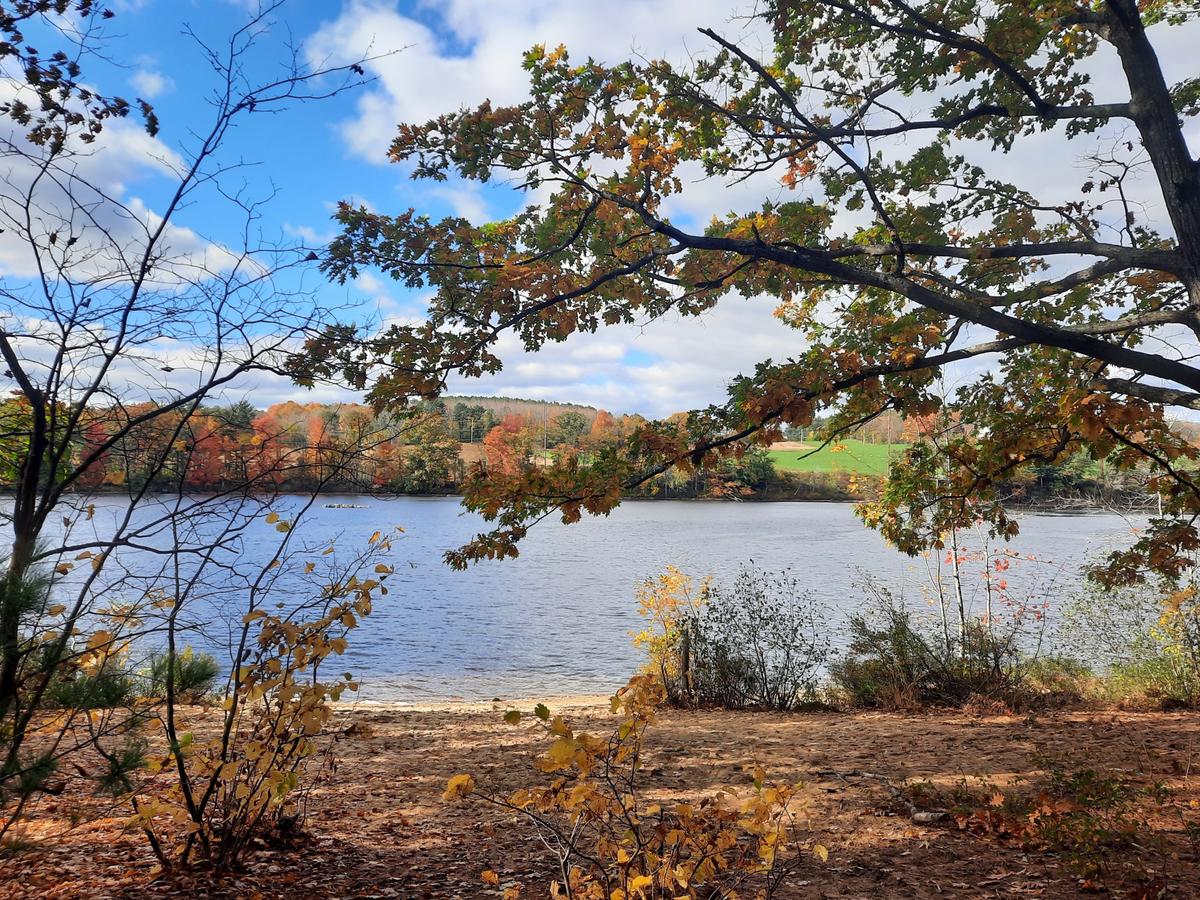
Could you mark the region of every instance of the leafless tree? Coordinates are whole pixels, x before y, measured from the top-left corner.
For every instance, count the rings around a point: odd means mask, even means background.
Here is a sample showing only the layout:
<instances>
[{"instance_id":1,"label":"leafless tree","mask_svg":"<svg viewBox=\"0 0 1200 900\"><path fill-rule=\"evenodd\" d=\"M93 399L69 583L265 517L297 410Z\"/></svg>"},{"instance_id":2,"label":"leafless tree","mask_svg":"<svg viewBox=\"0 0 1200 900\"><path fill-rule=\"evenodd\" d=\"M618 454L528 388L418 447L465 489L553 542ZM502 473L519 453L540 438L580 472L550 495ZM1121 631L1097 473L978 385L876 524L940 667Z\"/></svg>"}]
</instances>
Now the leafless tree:
<instances>
[{"instance_id":1,"label":"leafless tree","mask_svg":"<svg viewBox=\"0 0 1200 900\"><path fill-rule=\"evenodd\" d=\"M155 111L142 102L143 126L124 121L131 105L87 88L80 64L110 48L102 24L110 14L97 3L0 3L0 28L8 42L0 56L3 133L0 137L0 355L14 394L4 403L0 439L15 497L3 515L8 550L0 589L0 804L44 786L46 773L82 740L67 715L58 737L35 753L23 751L54 679L73 667L115 665L149 634L172 655L191 630L212 624L188 610L202 596L210 611L236 593L236 620L257 606L279 573L271 564L293 538L285 531L276 548L256 537L255 554L245 554L247 535L275 499L281 468L306 465L306 448L291 448L267 467L256 444L243 444L237 472L205 495L188 492L189 460L196 450L193 416L251 378L282 374L285 355L333 321L339 311L316 305L308 271L316 256L311 247L263 237L266 197L253 197L241 178L242 162L225 158L230 130L241 120L340 95L365 81L361 64L313 66L290 44L275 76L254 80L282 0L266 3L219 47L189 33L213 77L207 125L174 150L159 140ZM114 189L112 168L132 145L143 164L170 178L172 188L154 210ZM124 484L124 504L95 504L96 471L111 454L128 454L137 446L139 477ZM207 240L181 222L196 207L241 225L236 242ZM345 472L378 436L364 431L324 456L324 480ZM51 33L64 49L44 58L22 46L25 27ZM122 732L128 722L110 714L87 718L86 740ZM246 635L230 627L231 643L244 644Z\"/></svg>"}]
</instances>

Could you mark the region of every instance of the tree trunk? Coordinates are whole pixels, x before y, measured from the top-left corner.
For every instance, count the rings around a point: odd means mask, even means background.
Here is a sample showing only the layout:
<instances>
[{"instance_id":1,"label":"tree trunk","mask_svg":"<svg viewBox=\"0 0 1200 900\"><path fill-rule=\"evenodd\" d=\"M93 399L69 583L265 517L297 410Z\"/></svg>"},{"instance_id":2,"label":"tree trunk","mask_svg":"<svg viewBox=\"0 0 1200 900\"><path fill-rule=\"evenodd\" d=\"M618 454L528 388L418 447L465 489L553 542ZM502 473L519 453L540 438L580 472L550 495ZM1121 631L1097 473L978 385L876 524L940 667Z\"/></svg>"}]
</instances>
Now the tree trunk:
<instances>
[{"instance_id":1,"label":"tree trunk","mask_svg":"<svg viewBox=\"0 0 1200 900\"><path fill-rule=\"evenodd\" d=\"M1185 280L1193 304L1200 303L1200 165L1192 158L1155 51L1148 37L1135 0L1107 0L1106 36L1116 48L1130 89L1133 119L1154 169L1180 249L1193 276Z\"/></svg>"}]
</instances>

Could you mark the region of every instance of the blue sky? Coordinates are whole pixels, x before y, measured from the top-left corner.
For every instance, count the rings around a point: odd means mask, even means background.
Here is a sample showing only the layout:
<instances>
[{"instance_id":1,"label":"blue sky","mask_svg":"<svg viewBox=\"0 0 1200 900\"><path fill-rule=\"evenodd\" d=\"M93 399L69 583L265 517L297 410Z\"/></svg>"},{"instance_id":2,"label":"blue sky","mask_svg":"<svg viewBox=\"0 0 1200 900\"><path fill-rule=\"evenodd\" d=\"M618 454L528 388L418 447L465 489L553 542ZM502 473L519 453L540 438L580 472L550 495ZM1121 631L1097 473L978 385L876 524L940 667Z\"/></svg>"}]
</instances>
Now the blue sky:
<instances>
[{"instance_id":1,"label":"blue sky","mask_svg":"<svg viewBox=\"0 0 1200 900\"><path fill-rule=\"evenodd\" d=\"M385 163L386 141L371 154L354 153L348 146L342 127L366 88L326 100L294 105L280 114L243 116L221 154L225 161L245 160L248 168L225 179L235 185L244 179L252 194L264 198L274 193L263 230L320 244L332 236L331 207L340 198L361 198L384 209L397 210L418 204L436 217L454 212L451 203L411 182L396 167ZM194 145L193 131L204 129L211 119L206 98L217 83L194 36L218 48L247 20L246 2L238 0L128 0L110 28L120 65L92 64L87 72L109 92L145 98L153 104L161 122L160 140L172 148ZM274 25L246 58L260 76L270 76L287 57L289 41L307 52L306 44L332 22L330 13L339 11L339 3L292 0L274 18ZM196 204L182 220L214 240L236 239L223 225L227 213L220 204ZM145 171L145 179L132 186L158 202L172 183ZM498 199L496 212L509 203Z\"/></svg>"},{"instance_id":2,"label":"blue sky","mask_svg":"<svg viewBox=\"0 0 1200 900\"><path fill-rule=\"evenodd\" d=\"M297 106L282 114L244 118L225 148L223 159L250 164L224 181L261 198L273 194L261 226L266 237L322 243L333 235L332 207L340 199L357 199L386 212L416 207L434 217L456 213L480 222L512 213L524 198L502 185L430 184L411 181L405 168L385 162L385 151L399 120L424 120L468 103L519 101L525 88L520 55L533 42L567 43L575 54L618 60L636 52L679 59L706 44L694 31L705 24L742 34L746 25L732 19L728 3L622 0L609 6L572 0L397 2L390 0L290 0L250 57L260 74L274 71L292 43L311 60L347 61L366 53L382 57L368 67L376 83L332 100ZM663 415L720 399L725 381L766 357L795 352L795 336L771 317L772 303L732 300L701 320L672 319L584 335L531 356L507 346L505 371L483 381L453 383L454 391L516 395L590 403L621 412ZM216 83L190 30L214 47L247 20L247 0L124 0L109 28L113 64L93 60L87 74L106 91L152 101L162 124L159 140L168 147L186 147L209 120L205 98ZM421 296L370 274L351 286L323 286L320 294L329 305L355 304L363 317L409 319L420 315ZM172 185L156 167L114 160L124 193L155 209ZM216 244L236 240L236 222L222 203L197 202L178 221ZM254 401L353 398L351 393L322 389L311 395L280 381L254 384ZM702 192L695 210L679 210L680 217L708 220L710 202L731 203L719 184ZM746 202L758 204L763 194L749 190Z\"/></svg>"},{"instance_id":3,"label":"blue sky","mask_svg":"<svg viewBox=\"0 0 1200 900\"><path fill-rule=\"evenodd\" d=\"M434 217L454 213L480 222L508 215L525 201L503 185L413 183L404 167L387 163L384 154L399 121L418 121L489 98L496 103L518 102L525 94L521 55L532 43L566 44L576 58L592 55L610 62L637 54L680 60L709 47L696 28L712 26L756 52L766 40L761 23L748 21L729 0L297 0L289 0L249 58L259 74L277 70L290 42L310 61L348 62L369 53L379 57L367 67L375 83L331 100L299 106L279 115L255 115L243 120L225 148L224 161L244 160L248 167L226 176L225 187L244 185L251 196L272 196L261 224L265 237L323 243L335 233L330 211L339 199L358 199L382 211L397 212L412 206ZM482 381L452 384L452 390L592 403L619 412L663 415L720 400L726 380L768 357L778 359L798 352L797 336L772 317L773 302L731 297L700 319L669 319L607 329L526 355L511 341L504 345L505 371ZM163 149L186 145L209 119L205 98L216 82L188 28L215 46L246 21L250 0L115 0L119 14L110 24L112 61L89 62L88 75L106 92L145 97L158 109ZM988 158L998 174L1017 178L1043 197L1077 189L1080 175L1075 160L1046 155L1058 138L1036 137L1008 158ZM729 209L750 209L783 190L771 176L734 187L717 182L691 184L671 212L677 220L693 226ZM356 306L362 317L409 319L420 315L422 297L369 274L353 285L320 287L321 303ZM155 209L170 186L159 167L148 163L144 145L107 147L105 161L121 195ZM234 240L228 206L201 201L183 212L180 222L217 244ZM308 395L280 379L253 384L253 400L260 405L284 399L354 399L349 392L324 389ZM1194 30L1173 36L1164 47L1164 63L1174 78L1192 74ZM1099 99L1108 87L1122 89L1113 72L1096 72Z\"/></svg>"}]
</instances>

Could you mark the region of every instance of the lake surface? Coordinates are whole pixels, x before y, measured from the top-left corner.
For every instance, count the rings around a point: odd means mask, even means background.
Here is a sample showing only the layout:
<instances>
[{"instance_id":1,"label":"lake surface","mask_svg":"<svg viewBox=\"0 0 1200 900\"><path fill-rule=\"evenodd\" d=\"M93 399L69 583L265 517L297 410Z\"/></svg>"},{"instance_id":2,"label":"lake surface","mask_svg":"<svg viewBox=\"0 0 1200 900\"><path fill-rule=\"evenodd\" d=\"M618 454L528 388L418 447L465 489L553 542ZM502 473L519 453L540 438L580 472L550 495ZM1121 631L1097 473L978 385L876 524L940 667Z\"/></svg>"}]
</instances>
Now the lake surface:
<instances>
[{"instance_id":1,"label":"lake surface","mask_svg":"<svg viewBox=\"0 0 1200 900\"><path fill-rule=\"evenodd\" d=\"M866 573L922 606L922 586L929 584L927 561L898 554L857 520L849 504L646 501L625 503L608 517L566 526L550 521L532 529L517 560L480 563L462 573L442 564L442 552L465 542L486 525L477 517L463 512L457 498L332 496L323 497L300 527L304 537L320 541L338 534L340 547L362 546L374 531L400 526L406 530L394 543L389 596L378 598L374 613L351 636L345 666L363 680L362 699L417 700L428 698L507 698L615 690L642 661L628 635L641 627L634 597L635 585L672 564L697 577L730 578L744 562L770 570L791 569L819 603L836 644L848 615L862 607L863 591L856 585ZM1060 515L1040 513L1020 516L1021 536L1009 547L1041 561L1015 563L1005 575L1015 594L1043 597L1051 602L1051 613L1079 587L1081 562L1127 541L1141 521L1110 514ZM196 641L221 653L220 628L212 628ZM117 514L121 499L101 498L101 513ZM325 504L356 504L356 509L326 508Z\"/></svg>"}]
</instances>

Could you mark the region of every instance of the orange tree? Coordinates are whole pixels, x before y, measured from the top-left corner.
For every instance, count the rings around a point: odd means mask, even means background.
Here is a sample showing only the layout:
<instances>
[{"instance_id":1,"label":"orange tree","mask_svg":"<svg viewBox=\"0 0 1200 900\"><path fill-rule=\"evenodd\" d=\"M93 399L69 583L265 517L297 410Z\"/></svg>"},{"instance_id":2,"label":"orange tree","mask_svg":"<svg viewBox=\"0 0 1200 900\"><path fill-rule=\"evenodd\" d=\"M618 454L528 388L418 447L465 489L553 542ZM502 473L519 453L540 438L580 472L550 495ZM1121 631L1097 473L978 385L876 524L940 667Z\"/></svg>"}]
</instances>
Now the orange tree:
<instances>
[{"instance_id":1,"label":"orange tree","mask_svg":"<svg viewBox=\"0 0 1200 900\"><path fill-rule=\"evenodd\" d=\"M793 358L765 362L732 384L728 400L672 422L649 422L591 459L475 481L466 502L494 522L494 530L449 556L452 564L511 554L530 523L557 512L567 521L613 508L623 491L673 466L700 466L831 412L836 431L891 409L910 417L938 412L971 426L913 446L894 468L884 494L860 512L898 546L913 553L954 527L985 518L1004 536L1015 532L995 485L1020 467L1085 451L1118 467L1140 467L1163 498L1163 516L1104 570L1111 580L1134 580L1148 568L1179 575L1197 546L1200 494L1193 472L1198 451L1169 426L1172 408L1200 409L1200 368L1188 359L1200 329L1200 171L1184 136L1200 107L1200 78L1168 84L1155 49L1162 34L1200 16L1195 0L766 0L756 12L774 39L766 53L702 28L712 51L683 69L661 61L575 62L564 49L532 48L525 56L531 95L519 106L464 109L422 125L402 124L389 152L421 179L503 179L528 192L531 202L511 218L478 226L456 217L435 221L412 210L391 216L344 203L325 269L341 280L370 265L433 295L425 322L369 334L329 328L294 365L301 380L337 371L385 405L438 394L450 373L472 376L499 371L498 338L514 331L531 350L580 332L668 313L701 314L729 294L770 298L799 334ZM689 230L670 215L673 203L702 180L765 180L764 199L756 208L714 212L707 227ZM1087 170L1059 196L1041 196L996 174L1003 157L1016 151L1080 158ZM939 396L938 371L966 360L979 375L953 397ZM1147 218L1130 190L1142 171L1165 215ZM1100 97L1090 72L1121 75Z\"/></svg>"}]
</instances>

